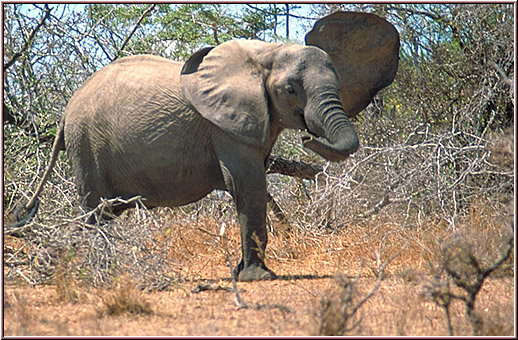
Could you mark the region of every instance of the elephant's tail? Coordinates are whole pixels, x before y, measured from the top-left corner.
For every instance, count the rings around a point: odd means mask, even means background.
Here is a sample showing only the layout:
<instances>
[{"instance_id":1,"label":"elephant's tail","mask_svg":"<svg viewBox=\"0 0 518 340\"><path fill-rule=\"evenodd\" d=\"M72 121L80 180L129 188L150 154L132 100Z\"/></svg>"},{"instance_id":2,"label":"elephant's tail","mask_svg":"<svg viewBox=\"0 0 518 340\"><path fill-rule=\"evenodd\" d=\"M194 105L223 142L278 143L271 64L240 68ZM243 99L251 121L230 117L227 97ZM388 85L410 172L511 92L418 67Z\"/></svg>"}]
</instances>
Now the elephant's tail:
<instances>
[{"instance_id":1,"label":"elephant's tail","mask_svg":"<svg viewBox=\"0 0 518 340\"><path fill-rule=\"evenodd\" d=\"M65 150L64 135L64 119L62 119L59 126L53 145L51 157L48 165L43 176L38 185L35 192L29 200L21 203L17 206L13 213L15 220L12 224L6 224L5 227L4 232L15 236L18 232L17 229L29 222L35 215L37 211L39 203L38 197L50 175L58 157L60 150Z\"/></svg>"}]
</instances>

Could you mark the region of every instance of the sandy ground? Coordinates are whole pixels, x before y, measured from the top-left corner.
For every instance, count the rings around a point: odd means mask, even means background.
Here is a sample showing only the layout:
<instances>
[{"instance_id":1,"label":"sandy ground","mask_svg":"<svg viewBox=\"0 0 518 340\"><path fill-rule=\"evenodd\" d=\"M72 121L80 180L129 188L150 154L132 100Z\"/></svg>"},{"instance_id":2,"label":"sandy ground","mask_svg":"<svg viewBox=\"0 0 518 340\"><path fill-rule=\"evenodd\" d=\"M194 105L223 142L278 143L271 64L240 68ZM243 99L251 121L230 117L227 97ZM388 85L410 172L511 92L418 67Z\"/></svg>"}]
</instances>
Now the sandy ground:
<instances>
[{"instance_id":1,"label":"sandy ground","mask_svg":"<svg viewBox=\"0 0 518 340\"><path fill-rule=\"evenodd\" d=\"M151 308L150 314L133 314L107 315L105 301L110 291L85 287L81 288L78 302L58 302L55 286L20 287L6 286L4 292L4 336L10 335L127 336L296 336L318 335L322 320L322 300L339 301L337 296L341 291L335 278L316 278L309 279L287 278L268 282L237 283L239 295L246 307L238 307L231 282L227 280L184 282L166 291L147 293L136 292L141 302L148 303ZM353 321L359 321L358 326L347 334L395 336L399 335L428 336L448 335L447 326L444 310L422 296L423 286L428 278L423 277L410 282L401 278L393 277L384 280L375 295L362 306ZM477 311L496 335L512 335L514 314L514 280L510 278L495 278L487 281L477 300ZM471 329L466 320L463 305L456 302L453 306L452 320L455 335L470 335ZM375 278L360 278L356 284L357 292L356 299L364 296L376 283ZM196 292L200 287L208 287L208 290Z\"/></svg>"},{"instance_id":2,"label":"sandy ground","mask_svg":"<svg viewBox=\"0 0 518 340\"><path fill-rule=\"evenodd\" d=\"M441 227L418 230L409 230L390 225L373 224L369 227L359 227L319 236L301 232L281 232L271 237L267 251L267 265L281 277L277 280L236 284L241 303L237 303L226 258L225 248L219 246L214 236L219 230L218 223L205 223L189 230L184 225L168 232L170 252L168 256L173 262L182 264L174 268L182 279L165 290L147 293L137 289L131 279L122 277L113 288L99 288L71 279L60 284L30 286L17 282L4 281L3 336L284 336L311 336L340 329L342 311L358 304L377 283L376 268L390 257L396 255L386 268L386 275L379 288L344 325L346 335L391 336L448 336L448 326L444 310L423 293L433 280L429 267ZM515 289L514 273L512 269L506 273L492 276L487 279L476 299L475 310L483 323L483 335L514 335ZM472 331L463 302L456 301L451 304L451 321L455 335L471 335ZM227 234L232 261L236 262L239 255L239 229L231 226ZM337 278L346 275L353 280L361 272L347 301L348 294ZM110 312L110 303L115 305L134 304L121 313ZM64 287L70 287L73 294L63 297Z\"/></svg>"}]
</instances>

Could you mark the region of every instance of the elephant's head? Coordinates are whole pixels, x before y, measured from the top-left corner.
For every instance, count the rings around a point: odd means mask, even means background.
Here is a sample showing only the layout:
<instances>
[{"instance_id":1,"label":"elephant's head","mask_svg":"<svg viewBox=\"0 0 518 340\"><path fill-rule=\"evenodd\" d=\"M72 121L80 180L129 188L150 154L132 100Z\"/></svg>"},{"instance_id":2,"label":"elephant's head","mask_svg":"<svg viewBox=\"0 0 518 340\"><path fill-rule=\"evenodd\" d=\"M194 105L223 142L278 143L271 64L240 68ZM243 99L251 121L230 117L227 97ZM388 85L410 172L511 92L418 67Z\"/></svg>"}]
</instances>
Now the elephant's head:
<instances>
[{"instance_id":1,"label":"elephant's head","mask_svg":"<svg viewBox=\"0 0 518 340\"><path fill-rule=\"evenodd\" d=\"M378 90L390 84L397 68L397 47L395 65L391 64L390 70L381 70L381 75L374 77L366 70L370 67L374 73L380 71L378 56L370 56L359 62L352 58L353 71L360 67L361 72L353 72L346 67L345 73L335 68L348 64L341 57L351 58L352 52L342 50L357 50L359 46L345 44L337 34L335 25L323 25L322 21L328 20L329 16L317 22L314 29L307 36L308 44L313 46L287 45L249 40L234 40L212 48L205 48L194 54L185 64L182 70L181 82L183 95L200 114L225 131L232 134L244 142L259 147L267 146L268 142L275 138L282 128L305 129L310 135L303 137L303 145L329 160L336 161L345 159L359 147L357 135L347 116L356 113L367 105ZM359 47L359 53L364 53L366 49L380 43L374 39ZM353 100L343 104L340 99L347 99L348 86L354 94ZM331 40L321 46L311 41L311 37ZM355 77L352 84L348 81L349 74ZM344 107L353 107L349 112L344 111ZM397 46L399 42L396 31ZM367 73L366 79L361 78Z\"/></svg>"}]
</instances>

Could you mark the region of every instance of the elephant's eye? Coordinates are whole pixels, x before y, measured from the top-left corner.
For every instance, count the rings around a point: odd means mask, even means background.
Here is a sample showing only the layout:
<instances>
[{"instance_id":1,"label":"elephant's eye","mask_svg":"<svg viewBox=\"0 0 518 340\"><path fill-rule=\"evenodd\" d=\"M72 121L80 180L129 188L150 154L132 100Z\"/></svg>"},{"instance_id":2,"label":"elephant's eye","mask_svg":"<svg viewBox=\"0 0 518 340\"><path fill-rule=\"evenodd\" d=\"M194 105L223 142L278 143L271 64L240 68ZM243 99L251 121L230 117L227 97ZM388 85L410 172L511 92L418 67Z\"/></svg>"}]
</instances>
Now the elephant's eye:
<instances>
[{"instance_id":1,"label":"elephant's eye","mask_svg":"<svg viewBox=\"0 0 518 340\"><path fill-rule=\"evenodd\" d=\"M289 94L293 94L295 93L295 89L294 88L291 84L287 84L285 87L285 92Z\"/></svg>"}]
</instances>

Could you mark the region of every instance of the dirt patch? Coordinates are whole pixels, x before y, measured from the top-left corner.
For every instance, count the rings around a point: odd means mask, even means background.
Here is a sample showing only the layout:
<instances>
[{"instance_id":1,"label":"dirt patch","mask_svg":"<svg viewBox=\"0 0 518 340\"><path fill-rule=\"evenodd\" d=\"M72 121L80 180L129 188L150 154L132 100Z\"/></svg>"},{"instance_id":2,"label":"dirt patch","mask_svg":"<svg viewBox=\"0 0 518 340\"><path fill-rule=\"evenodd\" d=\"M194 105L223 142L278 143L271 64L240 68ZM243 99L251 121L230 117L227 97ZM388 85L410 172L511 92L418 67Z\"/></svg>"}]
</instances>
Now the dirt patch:
<instances>
[{"instance_id":1,"label":"dirt patch","mask_svg":"<svg viewBox=\"0 0 518 340\"><path fill-rule=\"evenodd\" d=\"M198 283L185 283L168 291L145 294L145 299L152 307L152 314L125 314L114 316L100 312L105 308L101 299L107 292L85 290L83 301L79 303L58 303L54 286L33 287L6 287L4 307L4 336L27 335L50 336L64 335L85 336L284 336L299 336L316 335L318 331L320 301L336 289L334 280L330 278L309 279L279 280L270 282L238 283L240 295L249 307L240 309L235 306L235 293L223 290L209 290L198 293L190 292ZM383 282L378 292L362 308L359 313L360 323L354 334L359 335L382 335L386 336L409 335L415 336L434 335L448 335L444 312L432 302L425 300L421 294L422 288L419 283L409 283L399 278L390 278ZM514 291L512 278L488 280L479 298L477 311L499 335L513 335ZM469 335L471 329L464 316L462 305L458 304L453 307L455 335ZM358 282L359 294L365 293L376 281L371 278L363 278ZM228 281L218 281L218 286L231 287Z\"/></svg>"},{"instance_id":2,"label":"dirt patch","mask_svg":"<svg viewBox=\"0 0 518 340\"><path fill-rule=\"evenodd\" d=\"M397 255L387 267L386 276L378 290L358 311L350 321L350 328L345 334L380 336L435 336L448 335L448 327L444 310L423 293L433 279L428 266L437 259L434 245L441 236L442 226L423 230L410 230L374 223L364 228L357 227L318 235L302 231L278 231L271 236L266 264L280 276L280 280L237 284L238 294L248 308L238 308L226 258L226 251L217 238L220 226L212 220L206 220L195 226L169 226L162 236L169 246L168 258L178 265L173 269L180 279L164 291L144 292L137 289L131 278L121 276L111 289L96 288L71 278L68 285L74 287L73 294L62 294L67 281L51 285L30 286L7 283L4 287L4 335L65 336L295 336L318 335L322 321L324 301L337 300L341 287L335 277L340 274L354 278L359 275L354 286L353 303L363 297L375 286L380 265L390 257ZM494 275L485 281L476 301L475 310L483 322L485 335L514 335L514 278L508 275ZM471 335L471 327L466 317L464 304L454 300L450 309L454 335ZM234 225L226 229L226 247L235 266L239 255L238 228ZM116 304L116 314L108 311L108 303ZM117 300L124 296L124 304Z\"/></svg>"}]
</instances>

